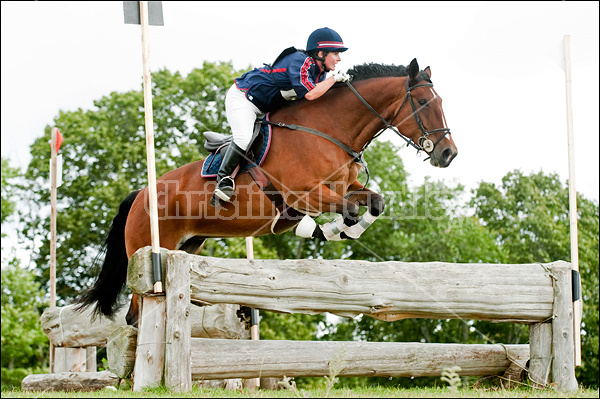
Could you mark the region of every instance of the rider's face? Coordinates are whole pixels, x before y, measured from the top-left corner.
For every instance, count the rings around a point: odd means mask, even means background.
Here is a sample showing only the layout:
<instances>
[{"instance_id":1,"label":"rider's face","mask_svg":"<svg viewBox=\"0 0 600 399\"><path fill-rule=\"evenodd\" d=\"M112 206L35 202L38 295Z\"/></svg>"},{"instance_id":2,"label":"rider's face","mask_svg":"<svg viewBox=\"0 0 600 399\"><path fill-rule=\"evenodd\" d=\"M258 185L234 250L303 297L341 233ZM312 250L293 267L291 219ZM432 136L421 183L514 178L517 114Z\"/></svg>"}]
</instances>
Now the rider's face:
<instances>
[{"instance_id":1,"label":"rider's face","mask_svg":"<svg viewBox=\"0 0 600 399\"><path fill-rule=\"evenodd\" d=\"M328 52L325 58L324 64L326 72L327 71L334 71L336 67L337 63L341 62L340 53L338 52ZM318 55L322 56L322 53Z\"/></svg>"}]
</instances>

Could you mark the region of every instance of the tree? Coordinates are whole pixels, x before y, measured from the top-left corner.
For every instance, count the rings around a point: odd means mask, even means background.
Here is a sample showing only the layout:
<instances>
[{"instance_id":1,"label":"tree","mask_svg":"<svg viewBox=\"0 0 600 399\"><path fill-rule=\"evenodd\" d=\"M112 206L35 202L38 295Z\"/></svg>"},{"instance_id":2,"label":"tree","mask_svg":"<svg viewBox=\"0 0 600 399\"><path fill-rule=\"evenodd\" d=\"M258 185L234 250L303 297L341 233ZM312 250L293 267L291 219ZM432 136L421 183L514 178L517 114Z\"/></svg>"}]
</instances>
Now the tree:
<instances>
[{"instance_id":1,"label":"tree","mask_svg":"<svg viewBox=\"0 0 600 399\"><path fill-rule=\"evenodd\" d=\"M15 183L12 182L13 179L19 177L21 174L19 169L17 168L10 167L9 160L2 157L1 160L1 221L2 225L8 220L9 216L13 215L16 209L13 197L14 193ZM6 233L2 232L2 237L4 237Z\"/></svg>"},{"instance_id":2,"label":"tree","mask_svg":"<svg viewBox=\"0 0 600 399\"><path fill-rule=\"evenodd\" d=\"M509 263L549 262L559 260L570 261L569 199L567 185L563 185L556 174L547 175L541 172L525 176L521 171L513 171L504 176L500 188L490 183L483 183L476 189L471 204L481 222L495 236ZM598 203L577 195L578 224L579 264L582 281L582 291L584 307L582 321L582 366L576 369L578 381L585 386L598 387L598 335L599 291L598 287L599 275L599 210Z\"/></svg>"},{"instance_id":3,"label":"tree","mask_svg":"<svg viewBox=\"0 0 600 399\"><path fill-rule=\"evenodd\" d=\"M42 331L40 321L40 316L47 303L44 298L45 293L41 289L40 284L35 281L33 273L22 268L14 262L10 265L3 267L1 276L2 284L1 316L2 320L1 327L2 355L1 359L3 376L2 381L3 386L9 383L20 386L20 380L34 368L39 368L47 360L47 350L49 343L48 339Z\"/></svg>"},{"instance_id":4,"label":"tree","mask_svg":"<svg viewBox=\"0 0 600 399\"><path fill-rule=\"evenodd\" d=\"M147 178L143 100L143 94L140 90L123 93L113 92L94 102L94 109L60 112L53 123L65 134L61 149L64 159L63 185L58 189L57 248L57 294L59 306L76 297L97 273L92 265L119 205L129 192L147 186ZM157 176L184 164L203 158L207 154L202 145L204 141L203 130L226 131L227 126L224 111L224 97L234 78L244 71L234 71L230 63L205 63L201 69L194 69L185 77L164 69L153 74L153 95L156 165ZM50 156L48 145L51 129L48 125L43 136L36 140L32 146L32 159L26 172L32 202L42 207L42 211L31 212L26 218L27 227L25 231L31 242L42 241L41 245L33 251L40 275L40 280L45 286L49 277L49 245L47 234L49 223L48 160Z\"/></svg>"},{"instance_id":5,"label":"tree","mask_svg":"<svg viewBox=\"0 0 600 399\"><path fill-rule=\"evenodd\" d=\"M3 258L6 253L3 249L1 281L2 292L1 301L1 337L2 355L1 359L2 389L7 389L13 386L19 386L22 379L34 369L40 366L46 358L46 349L48 345L48 340L42 332L39 319L42 310L45 305L43 298L44 294L31 272L20 267L18 259L14 255L8 259ZM2 210L1 221L3 226L16 211L14 193L18 186L11 181L21 175L18 169L9 167L9 161L2 157ZM2 238L6 236L3 231Z\"/></svg>"}]
</instances>

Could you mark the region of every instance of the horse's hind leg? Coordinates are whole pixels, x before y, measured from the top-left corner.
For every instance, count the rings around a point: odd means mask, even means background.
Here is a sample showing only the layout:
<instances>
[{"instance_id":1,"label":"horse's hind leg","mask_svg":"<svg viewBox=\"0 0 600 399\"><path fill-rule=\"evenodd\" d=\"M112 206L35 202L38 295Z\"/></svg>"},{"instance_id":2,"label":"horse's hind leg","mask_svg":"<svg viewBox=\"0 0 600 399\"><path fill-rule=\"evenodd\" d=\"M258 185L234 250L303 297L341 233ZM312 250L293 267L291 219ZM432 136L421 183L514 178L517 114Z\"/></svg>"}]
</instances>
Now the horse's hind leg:
<instances>
[{"instance_id":1,"label":"horse's hind leg","mask_svg":"<svg viewBox=\"0 0 600 399\"><path fill-rule=\"evenodd\" d=\"M183 243L178 249L179 250L187 252L187 253L196 255L200 253L206 241L206 238L197 236L194 236Z\"/></svg>"},{"instance_id":2,"label":"horse's hind leg","mask_svg":"<svg viewBox=\"0 0 600 399\"><path fill-rule=\"evenodd\" d=\"M129 308L125 318L126 318L126 324L138 328L139 308L139 302L140 298L138 294L133 293Z\"/></svg>"}]
</instances>

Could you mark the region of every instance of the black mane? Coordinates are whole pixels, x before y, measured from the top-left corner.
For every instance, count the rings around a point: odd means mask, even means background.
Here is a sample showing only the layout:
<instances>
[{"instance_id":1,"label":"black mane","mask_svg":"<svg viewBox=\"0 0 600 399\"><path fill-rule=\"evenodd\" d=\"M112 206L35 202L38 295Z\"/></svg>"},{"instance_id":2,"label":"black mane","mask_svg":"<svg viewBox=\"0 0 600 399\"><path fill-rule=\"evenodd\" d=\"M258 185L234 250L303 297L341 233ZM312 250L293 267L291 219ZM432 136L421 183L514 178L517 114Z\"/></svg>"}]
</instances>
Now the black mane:
<instances>
[{"instance_id":1,"label":"black mane","mask_svg":"<svg viewBox=\"0 0 600 399\"><path fill-rule=\"evenodd\" d=\"M365 63L361 65L356 65L346 72L353 77L352 81L356 81L380 77L400 77L407 76L408 72L406 67L402 65L388 65L372 63Z\"/></svg>"},{"instance_id":2,"label":"black mane","mask_svg":"<svg viewBox=\"0 0 600 399\"><path fill-rule=\"evenodd\" d=\"M356 65L347 71L348 74L352 76L352 81L354 82L371 78L388 77L403 77L408 75L408 67L401 65L390 65L371 63L365 63L361 65ZM417 77L417 81L425 80L431 82L429 76L422 71L420 71Z\"/></svg>"}]
</instances>

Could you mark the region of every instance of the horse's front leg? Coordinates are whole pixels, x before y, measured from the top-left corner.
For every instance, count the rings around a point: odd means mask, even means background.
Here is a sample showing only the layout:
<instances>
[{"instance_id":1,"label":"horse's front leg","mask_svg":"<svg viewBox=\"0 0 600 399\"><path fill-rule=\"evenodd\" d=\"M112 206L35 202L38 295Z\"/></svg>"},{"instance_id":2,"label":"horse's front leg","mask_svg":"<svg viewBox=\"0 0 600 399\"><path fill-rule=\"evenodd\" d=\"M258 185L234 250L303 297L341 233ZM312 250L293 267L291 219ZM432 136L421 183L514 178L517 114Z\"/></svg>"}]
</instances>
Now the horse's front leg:
<instances>
[{"instance_id":1,"label":"horse's front leg","mask_svg":"<svg viewBox=\"0 0 600 399\"><path fill-rule=\"evenodd\" d=\"M296 228L296 235L307 238L319 238L323 240L340 240L339 233L335 226L346 228L359 222L359 207L357 203L353 201L349 201L335 191L325 185L321 185L319 189L294 195L293 207L297 209L306 209L314 213L333 212L341 214L336 223L331 222L320 226L308 215L303 218Z\"/></svg>"},{"instance_id":2,"label":"horse's front leg","mask_svg":"<svg viewBox=\"0 0 600 399\"><path fill-rule=\"evenodd\" d=\"M341 214L341 216L330 222L317 226L315 221L308 215L303 218L296 230L297 235L308 238L312 238L316 237L330 241L336 241L344 239L357 239L377 218L383 212L385 205L385 201L381 195L365 188L360 182L356 181L348 187L347 191L351 193L350 197L346 199L339 195L332 195L331 198L320 196L321 204L326 203L325 199L335 199L338 205L335 210L330 210ZM367 207L368 209L362 216L358 217L358 205Z\"/></svg>"},{"instance_id":3,"label":"horse's front leg","mask_svg":"<svg viewBox=\"0 0 600 399\"><path fill-rule=\"evenodd\" d=\"M348 191L352 193L348 200L352 202L355 201L362 206L367 206L367 210L354 225L343 228L340 234L340 239L358 239L364 232L383 212L385 206L385 202L383 196L371 190L366 188L356 180L349 188Z\"/></svg>"},{"instance_id":4,"label":"horse's front leg","mask_svg":"<svg viewBox=\"0 0 600 399\"><path fill-rule=\"evenodd\" d=\"M385 201L381 195L366 188L356 180L348 189L351 194L348 199L348 202L357 204L368 208L366 212L357 220L355 220L350 224L341 216L334 220L325 224L318 226L324 237L330 241L337 241L345 239L358 239L366 230L383 212L385 205ZM309 221L304 222L309 223Z\"/></svg>"}]
</instances>

